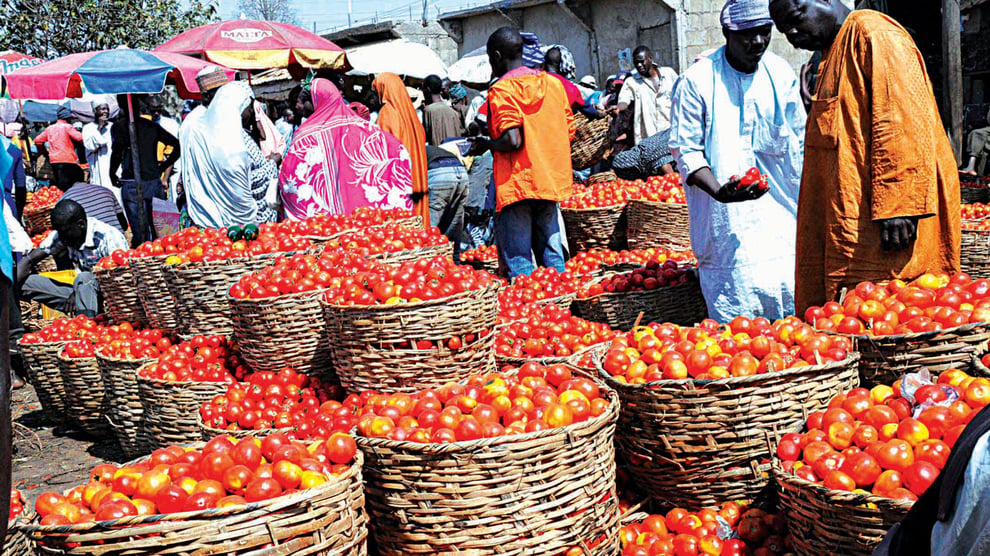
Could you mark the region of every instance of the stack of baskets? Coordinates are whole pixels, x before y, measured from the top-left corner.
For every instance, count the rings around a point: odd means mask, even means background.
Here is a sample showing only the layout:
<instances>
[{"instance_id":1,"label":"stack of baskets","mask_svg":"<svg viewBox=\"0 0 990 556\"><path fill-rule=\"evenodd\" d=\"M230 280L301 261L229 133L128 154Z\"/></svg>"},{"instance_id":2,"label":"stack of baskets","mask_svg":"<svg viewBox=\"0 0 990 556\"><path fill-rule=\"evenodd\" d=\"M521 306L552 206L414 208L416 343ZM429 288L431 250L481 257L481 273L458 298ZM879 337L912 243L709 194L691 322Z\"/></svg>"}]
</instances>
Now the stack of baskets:
<instances>
[{"instance_id":1,"label":"stack of baskets","mask_svg":"<svg viewBox=\"0 0 990 556\"><path fill-rule=\"evenodd\" d=\"M633 327L636 322L669 322L689 326L699 323L707 317L707 307L697 279L693 279L683 284L647 290L620 292L608 292L587 298L577 298L574 303L577 313L585 319L606 324L616 330L627 330Z\"/></svg>"},{"instance_id":2,"label":"stack of baskets","mask_svg":"<svg viewBox=\"0 0 990 556\"><path fill-rule=\"evenodd\" d=\"M96 357L108 399L112 401L107 410L107 419L126 457L134 458L150 452L150 445L143 423L144 410L142 404L137 379L137 372L140 367L155 361L151 359L141 359L133 360L110 357L97 350Z\"/></svg>"},{"instance_id":3,"label":"stack of baskets","mask_svg":"<svg viewBox=\"0 0 990 556\"><path fill-rule=\"evenodd\" d=\"M125 517L117 520L62 526L29 525L23 528L36 544L36 555L147 554L208 554L222 556L245 554L271 555L316 554L331 556L366 556L367 520L365 511L362 472L363 459L360 452L350 469L322 485L263 501L221 508L161 515Z\"/></svg>"},{"instance_id":4,"label":"stack of baskets","mask_svg":"<svg viewBox=\"0 0 990 556\"><path fill-rule=\"evenodd\" d=\"M178 332L180 328L178 310L175 300L168 286L164 268L164 262L167 256L157 255L131 259L129 264L134 270L134 278L140 298L143 309L150 327L160 329L166 332Z\"/></svg>"},{"instance_id":5,"label":"stack of baskets","mask_svg":"<svg viewBox=\"0 0 990 556\"><path fill-rule=\"evenodd\" d=\"M25 366L28 379L35 390L46 418L52 423L59 424L64 421L66 413L65 392L59 367L58 357L67 342L57 342L33 343L17 342Z\"/></svg>"},{"instance_id":6,"label":"stack of baskets","mask_svg":"<svg viewBox=\"0 0 990 556\"><path fill-rule=\"evenodd\" d=\"M977 229L966 224L973 221L963 221L961 233L961 270L974 278L990 278L990 229Z\"/></svg>"},{"instance_id":7,"label":"stack of baskets","mask_svg":"<svg viewBox=\"0 0 990 556\"><path fill-rule=\"evenodd\" d=\"M626 249L627 245L627 220L625 203L607 207L577 208L561 207L561 211L571 252L586 251L595 248L608 248L616 251Z\"/></svg>"},{"instance_id":8,"label":"stack of baskets","mask_svg":"<svg viewBox=\"0 0 990 556\"><path fill-rule=\"evenodd\" d=\"M333 305L323 302L328 331L328 339L337 376L345 389L352 392L371 390L382 392L411 392L460 380L471 374L491 371L494 365L494 342L498 308L498 285L494 284L484 289L462 293L446 298L393 305L351 306ZM474 341L454 350L441 346L430 349L416 349L417 342L446 343L451 337L463 337L472 334L478 335Z\"/></svg>"},{"instance_id":9,"label":"stack of baskets","mask_svg":"<svg viewBox=\"0 0 990 556\"><path fill-rule=\"evenodd\" d=\"M400 556L450 554L499 554L519 556L561 555L576 546L584 554L618 556L618 501L615 489L615 466L613 441L619 401L614 392L603 388L603 395L610 403L608 412L586 421L558 428L524 434L442 444L358 437L358 444L367 459L366 483L369 512L373 515L372 532L381 556Z\"/></svg>"},{"instance_id":10,"label":"stack of baskets","mask_svg":"<svg viewBox=\"0 0 990 556\"><path fill-rule=\"evenodd\" d=\"M111 400L106 396L102 376L96 357L69 357L60 352L57 356L57 362L65 394L65 411L70 420L85 433L95 437L105 437L111 432L105 419Z\"/></svg>"},{"instance_id":11,"label":"stack of baskets","mask_svg":"<svg viewBox=\"0 0 990 556\"><path fill-rule=\"evenodd\" d=\"M687 249L691 247L688 209L686 204L656 202L640 199L630 199L627 204L628 224L627 236L629 249L645 249L653 247L665 247L675 249L680 248Z\"/></svg>"},{"instance_id":12,"label":"stack of baskets","mask_svg":"<svg viewBox=\"0 0 990 556\"><path fill-rule=\"evenodd\" d=\"M34 519L35 514L29 507L25 507L23 513L16 519L9 521L6 536L3 542L1 553L5 556L33 556L35 553L30 539L23 529L28 524Z\"/></svg>"},{"instance_id":13,"label":"stack of baskets","mask_svg":"<svg viewBox=\"0 0 990 556\"><path fill-rule=\"evenodd\" d=\"M103 298L105 310L114 322L142 323L147 321L144 307L141 300L141 294L136 284L135 271L131 266L121 266L111 269L96 268L95 273L100 285L100 293Z\"/></svg>"},{"instance_id":14,"label":"stack of baskets","mask_svg":"<svg viewBox=\"0 0 990 556\"><path fill-rule=\"evenodd\" d=\"M199 410L202 405L225 392L228 385L223 382L195 382L167 381L142 376L140 368L137 375L138 388L143 414L143 428L150 448L155 449L175 444L183 444L199 441L202 437L199 421Z\"/></svg>"},{"instance_id":15,"label":"stack of baskets","mask_svg":"<svg viewBox=\"0 0 990 556\"><path fill-rule=\"evenodd\" d=\"M770 447L780 436L801 426L809 412L821 409L836 395L858 385L857 355L853 354L842 362L797 367L777 372L715 380L664 380L633 386L614 380L602 367L601 359L595 362L599 372L618 393L622 406L616 438L618 449L638 487L657 504L667 507L702 508L733 500L752 499L768 486Z\"/></svg>"}]
</instances>

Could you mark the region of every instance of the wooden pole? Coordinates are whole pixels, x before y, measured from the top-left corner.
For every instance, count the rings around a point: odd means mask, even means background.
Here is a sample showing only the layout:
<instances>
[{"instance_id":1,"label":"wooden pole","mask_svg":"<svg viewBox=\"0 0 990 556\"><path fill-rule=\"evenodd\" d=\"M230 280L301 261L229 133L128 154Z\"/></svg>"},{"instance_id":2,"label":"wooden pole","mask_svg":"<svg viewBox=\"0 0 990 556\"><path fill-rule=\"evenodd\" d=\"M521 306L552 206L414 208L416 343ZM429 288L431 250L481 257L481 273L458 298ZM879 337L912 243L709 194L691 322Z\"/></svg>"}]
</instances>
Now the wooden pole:
<instances>
[{"instance_id":1,"label":"wooden pole","mask_svg":"<svg viewBox=\"0 0 990 556\"><path fill-rule=\"evenodd\" d=\"M132 96L129 92L127 95L127 105L129 116L128 126L131 154L132 168L134 175L136 193L138 200L137 206L138 210L138 228L143 235L147 226L148 219L151 215L146 215L145 202L143 196L143 187L141 179L137 137L135 119L135 106L132 100ZM149 241L155 238L153 233L151 237L147 237L144 241Z\"/></svg>"},{"instance_id":2,"label":"wooden pole","mask_svg":"<svg viewBox=\"0 0 990 556\"><path fill-rule=\"evenodd\" d=\"M959 0L942 0L942 45L944 86L949 117L948 130L957 161L957 165L961 164L963 145L963 84L961 63L961 24Z\"/></svg>"}]
</instances>

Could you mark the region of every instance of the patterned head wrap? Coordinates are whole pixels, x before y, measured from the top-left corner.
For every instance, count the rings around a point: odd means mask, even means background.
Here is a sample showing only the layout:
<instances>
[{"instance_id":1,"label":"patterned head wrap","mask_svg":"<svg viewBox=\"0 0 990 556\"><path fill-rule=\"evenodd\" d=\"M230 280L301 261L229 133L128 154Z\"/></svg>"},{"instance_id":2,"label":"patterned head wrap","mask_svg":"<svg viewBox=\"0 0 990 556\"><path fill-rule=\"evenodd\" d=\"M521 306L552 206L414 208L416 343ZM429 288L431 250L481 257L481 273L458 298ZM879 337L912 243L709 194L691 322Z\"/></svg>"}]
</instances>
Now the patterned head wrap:
<instances>
[{"instance_id":1,"label":"patterned head wrap","mask_svg":"<svg viewBox=\"0 0 990 556\"><path fill-rule=\"evenodd\" d=\"M773 24L770 14L768 0L728 0L721 11L720 21L723 28L733 31L741 31Z\"/></svg>"}]
</instances>

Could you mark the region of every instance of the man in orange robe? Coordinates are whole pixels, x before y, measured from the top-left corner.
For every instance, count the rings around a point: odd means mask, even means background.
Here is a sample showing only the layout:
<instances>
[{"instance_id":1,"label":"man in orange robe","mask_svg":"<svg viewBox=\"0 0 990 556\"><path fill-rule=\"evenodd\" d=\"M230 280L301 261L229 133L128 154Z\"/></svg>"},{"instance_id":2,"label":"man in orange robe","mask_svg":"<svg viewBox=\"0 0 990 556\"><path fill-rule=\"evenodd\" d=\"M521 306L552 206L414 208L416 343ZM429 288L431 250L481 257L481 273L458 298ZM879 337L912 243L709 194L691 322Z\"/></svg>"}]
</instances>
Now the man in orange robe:
<instances>
[{"instance_id":1,"label":"man in orange robe","mask_svg":"<svg viewBox=\"0 0 990 556\"><path fill-rule=\"evenodd\" d=\"M955 158L940 118L922 56L904 28L884 14L868 10L849 11L839 0L771 0L771 15L777 28L795 48L824 51L816 89L806 127L805 156L797 219L795 305L799 316L810 306L835 299L841 290L865 280L913 279L925 273L957 273L960 263L960 193Z\"/></svg>"}]
</instances>

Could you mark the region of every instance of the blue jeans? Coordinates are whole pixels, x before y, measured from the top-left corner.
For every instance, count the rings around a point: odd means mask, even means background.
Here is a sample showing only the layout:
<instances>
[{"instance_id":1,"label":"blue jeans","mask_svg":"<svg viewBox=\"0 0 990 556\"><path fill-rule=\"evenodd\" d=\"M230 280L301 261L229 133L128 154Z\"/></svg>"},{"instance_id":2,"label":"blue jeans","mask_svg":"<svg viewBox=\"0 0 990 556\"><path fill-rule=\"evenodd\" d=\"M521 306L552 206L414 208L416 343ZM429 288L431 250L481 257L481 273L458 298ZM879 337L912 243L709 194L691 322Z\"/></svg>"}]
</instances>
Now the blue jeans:
<instances>
[{"instance_id":1,"label":"blue jeans","mask_svg":"<svg viewBox=\"0 0 990 556\"><path fill-rule=\"evenodd\" d=\"M539 266L553 267L562 273L565 269L563 248L558 216L558 206L556 202L541 200L523 200L504 207L496 216L495 234L499 256L508 273L510 280L520 275L529 275L534 271L533 258Z\"/></svg>"},{"instance_id":2,"label":"blue jeans","mask_svg":"<svg viewBox=\"0 0 990 556\"><path fill-rule=\"evenodd\" d=\"M121 195L124 210L133 234L132 247L135 247L147 241L155 239L157 235L155 231L153 217L153 198L166 199L164 187L160 179L141 181L145 210L146 224L143 230L139 224L138 213L138 204L136 182L132 180L121 180Z\"/></svg>"},{"instance_id":3,"label":"blue jeans","mask_svg":"<svg viewBox=\"0 0 990 556\"><path fill-rule=\"evenodd\" d=\"M465 204L468 194L468 174L463 166L435 168L428 170L429 200L431 219L431 224L439 229L453 244L455 261L458 260L462 247L467 241L464 222Z\"/></svg>"}]
</instances>

